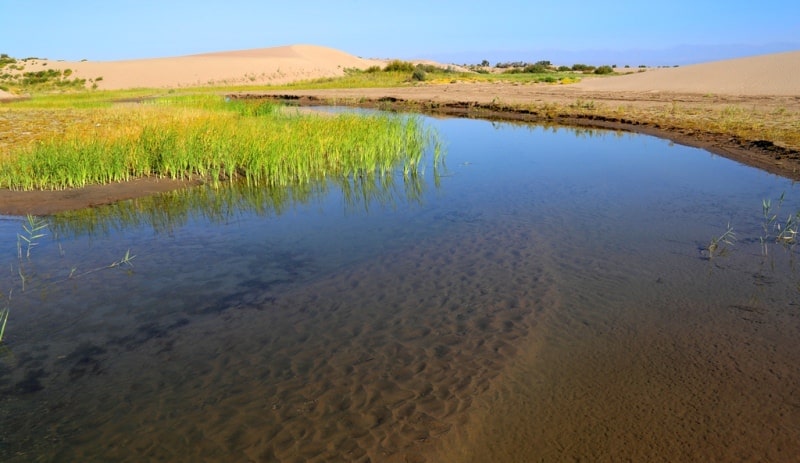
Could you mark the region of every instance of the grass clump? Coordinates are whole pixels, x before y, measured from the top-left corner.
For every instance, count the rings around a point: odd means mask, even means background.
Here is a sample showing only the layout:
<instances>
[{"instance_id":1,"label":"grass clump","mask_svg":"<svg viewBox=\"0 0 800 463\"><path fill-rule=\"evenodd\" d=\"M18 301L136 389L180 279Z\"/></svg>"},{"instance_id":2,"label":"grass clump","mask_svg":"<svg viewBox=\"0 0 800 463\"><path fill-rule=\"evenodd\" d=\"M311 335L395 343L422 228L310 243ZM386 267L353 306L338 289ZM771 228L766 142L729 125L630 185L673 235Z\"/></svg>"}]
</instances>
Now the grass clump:
<instances>
[{"instance_id":1,"label":"grass clump","mask_svg":"<svg viewBox=\"0 0 800 463\"><path fill-rule=\"evenodd\" d=\"M136 108L112 108L79 114L93 122L66 127L61 134L18 148L0 160L0 187L20 190L73 188L122 181L149 176L176 179L199 179L212 183L241 179L252 185L273 187L307 183L330 175L353 176L376 172L386 175L399 163L414 171L431 138L418 118L387 115L366 116L351 114L325 116L309 114L286 114L265 101L227 100L214 94L154 99Z\"/></svg>"}]
</instances>

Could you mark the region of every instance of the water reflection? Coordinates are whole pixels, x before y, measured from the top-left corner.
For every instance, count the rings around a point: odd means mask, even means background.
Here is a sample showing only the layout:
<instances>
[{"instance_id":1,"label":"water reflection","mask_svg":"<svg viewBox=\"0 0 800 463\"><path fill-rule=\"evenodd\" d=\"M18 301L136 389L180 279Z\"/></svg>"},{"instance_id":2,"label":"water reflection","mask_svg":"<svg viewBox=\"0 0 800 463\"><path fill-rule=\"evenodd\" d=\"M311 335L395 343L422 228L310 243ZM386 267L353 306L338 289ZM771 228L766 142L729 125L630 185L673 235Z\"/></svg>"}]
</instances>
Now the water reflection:
<instances>
[{"instance_id":1,"label":"water reflection","mask_svg":"<svg viewBox=\"0 0 800 463\"><path fill-rule=\"evenodd\" d=\"M107 206L64 212L51 217L51 229L61 235L69 236L107 234L113 230L119 231L134 227L148 226L157 232L169 232L184 225L191 219L205 219L212 223L224 223L237 216L252 214L263 216L279 215L296 206L314 203L336 191L342 196L345 209L353 213L360 211L367 212L373 206L389 207L402 203L420 203L430 185L424 180L424 176L416 166L400 175L368 173L354 176L342 177L283 188L256 186L243 182L203 185L117 203ZM438 157L431 163L434 187L441 186L441 173L444 166L443 157Z\"/></svg>"}]
</instances>

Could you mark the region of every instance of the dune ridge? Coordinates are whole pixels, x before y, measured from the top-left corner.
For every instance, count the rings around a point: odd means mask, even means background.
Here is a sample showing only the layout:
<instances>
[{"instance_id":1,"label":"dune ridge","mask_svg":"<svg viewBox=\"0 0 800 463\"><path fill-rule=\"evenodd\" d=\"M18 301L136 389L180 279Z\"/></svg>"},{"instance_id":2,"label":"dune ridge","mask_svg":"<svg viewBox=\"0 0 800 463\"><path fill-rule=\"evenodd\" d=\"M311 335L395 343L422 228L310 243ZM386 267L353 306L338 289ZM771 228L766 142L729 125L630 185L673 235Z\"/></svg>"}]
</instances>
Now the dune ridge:
<instances>
[{"instance_id":1,"label":"dune ridge","mask_svg":"<svg viewBox=\"0 0 800 463\"><path fill-rule=\"evenodd\" d=\"M800 94L800 51L788 52L709 62L682 67L652 69L644 72L603 79L587 79L579 83L578 87L585 90L599 91L662 92L759 96L796 96Z\"/></svg>"},{"instance_id":2,"label":"dune ridge","mask_svg":"<svg viewBox=\"0 0 800 463\"><path fill-rule=\"evenodd\" d=\"M25 72L49 69L72 69L72 78L83 78L96 84L98 89L113 90L131 88L177 88L190 86L252 84L281 84L299 80L341 76L347 68L366 68L373 65L380 65L383 61L363 59L332 48L313 45L291 45L275 47L207 53L174 57L113 61L77 61L33 60L26 63Z\"/></svg>"}]
</instances>

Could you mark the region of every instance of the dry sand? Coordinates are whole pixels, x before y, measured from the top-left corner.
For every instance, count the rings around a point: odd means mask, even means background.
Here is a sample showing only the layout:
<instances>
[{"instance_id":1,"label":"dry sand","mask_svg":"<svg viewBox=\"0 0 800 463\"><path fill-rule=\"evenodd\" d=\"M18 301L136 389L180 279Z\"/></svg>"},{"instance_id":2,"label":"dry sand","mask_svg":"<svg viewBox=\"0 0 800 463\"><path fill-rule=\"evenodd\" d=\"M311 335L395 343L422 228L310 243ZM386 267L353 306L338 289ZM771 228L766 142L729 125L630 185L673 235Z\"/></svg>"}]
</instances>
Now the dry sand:
<instances>
[{"instance_id":1,"label":"dry sand","mask_svg":"<svg viewBox=\"0 0 800 463\"><path fill-rule=\"evenodd\" d=\"M610 79L588 79L579 83L576 87L590 91L640 92L663 92L722 95L767 96L783 96L800 97L800 51L789 52L719 61L674 68L663 68L651 69L641 73L634 73Z\"/></svg>"},{"instance_id":2,"label":"dry sand","mask_svg":"<svg viewBox=\"0 0 800 463\"><path fill-rule=\"evenodd\" d=\"M72 69L71 78L82 78L94 81L99 89L152 88L174 88L203 85L264 84L281 84L299 80L341 76L347 68L366 68L373 65L381 65L383 61L362 59L334 49L310 45L293 45L287 46L162 58L104 62L84 61L76 62L45 60L31 60L26 63L25 72L53 69Z\"/></svg>"}]
</instances>

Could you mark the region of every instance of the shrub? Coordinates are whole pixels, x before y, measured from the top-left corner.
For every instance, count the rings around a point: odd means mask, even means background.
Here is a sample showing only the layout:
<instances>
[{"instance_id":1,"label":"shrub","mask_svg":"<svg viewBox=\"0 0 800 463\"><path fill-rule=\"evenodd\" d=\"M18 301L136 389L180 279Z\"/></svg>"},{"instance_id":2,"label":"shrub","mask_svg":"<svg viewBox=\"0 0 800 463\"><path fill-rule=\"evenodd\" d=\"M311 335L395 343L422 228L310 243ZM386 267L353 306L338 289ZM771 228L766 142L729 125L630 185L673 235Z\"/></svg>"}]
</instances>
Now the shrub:
<instances>
[{"instance_id":1,"label":"shrub","mask_svg":"<svg viewBox=\"0 0 800 463\"><path fill-rule=\"evenodd\" d=\"M596 74L601 74L599 75L606 74L610 74L614 72L614 70L612 66L604 65L595 69L594 72Z\"/></svg>"},{"instance_id":2,"label":"shrub","mask_svg":"<svg viewBox=\"0 0 800 463\"><path fill-rule=\"evenodd\" d=\"M575 71L592 71L596 68L593 66L579 63L572 65L572 70Z\"/></svg>"},{"instance_id":3,"label":"shrub","mask_svg":"<svg viewBox=\"0 0 800 463\"><path fill-rule=\"evenodd\" d=\"M567 72L573 70L568 66L562 65L557 68L558 71L563 72Z\"/></svg>"},{"instance_id":4,"label":"shrub","mask_svg":"<svg viewBox=\"0 0 800 463\"><path fill-rule=\"evenodd\" d=\"M412 76L412 80L419 81L425 81L427 76L427 75L425 71L422 67L417 67L413 72Z\"/></svg>"},{"instance_id":5,"label":"shrub","mask_svg":"<svg viewBox=\"0 0 800 463\"><path fill-rule=\"evenodd\" d=\"M547 66L540 63L537 63L532 65L528 65L523 68L523 72L528 73L543 73L548 71L548 70Z\"/></svg>"},{"instance_id":6,"label":"shrub","mask_svg":"<svg viewBox=\"0 0 800 463\"><path fill-rule=\"evenodd\" d=\"M385 65L384 71L389 72L395 71L402 72L413 72L415 68L413 64L409 62L405 61L398 60L394 60Z\"/></svg>"},{"instance_id":7,"label":"shrub","mask_svg":"<svg viewBox=\"0 0 800 463\"><path fill-rule=\"evenodd\" d=\"M375 65L369 67L364 71L367 73L375 73L381 71L381 69L379 66Z\"/></svg>"}]
</instances>

